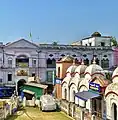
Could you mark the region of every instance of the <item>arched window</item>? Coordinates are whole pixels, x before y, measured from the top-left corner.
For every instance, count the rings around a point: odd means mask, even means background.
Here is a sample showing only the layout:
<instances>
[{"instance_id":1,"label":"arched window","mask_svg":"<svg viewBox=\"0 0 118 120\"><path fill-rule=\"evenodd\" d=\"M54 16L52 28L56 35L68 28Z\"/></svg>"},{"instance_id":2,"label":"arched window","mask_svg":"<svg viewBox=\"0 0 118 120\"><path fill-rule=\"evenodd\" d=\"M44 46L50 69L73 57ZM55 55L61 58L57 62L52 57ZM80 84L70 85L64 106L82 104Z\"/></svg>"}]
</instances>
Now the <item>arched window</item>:
<instances>
[{"instance_id":1,"label":"arched window","mask_svg":"<svg viewBox=\"0 0 118 120\"><path fill-rule=\"evenodd\" d=\"M89 65L89 59L87 57L85 60L84 58L84 63L85 65Z\"/></svg>"},{"instance_id":2,"label":"arched window","mask_svg":"<svg viewBox=\"0 0 118 120\"><path fill-rule=\"evenodd\" d=\"M48 55L51 57L54 55L52 54Z\"/></svg>"},{"instance_id":3,"label":"arched window","mask_svg":"<svg viewBox=\"0 0 118 120\"><path fill-rule=\"evenodd\" d=\"M65 94L64 98L67 99L67 89L64 90L64 96Z\"/></svg>"},{"instance_id":4,"label":"arched window","mask_svg":"<svg viewBox=\"0 0 118 120\"><path fill-rule=\"evenodd\" d=\"M36 67L36 59L32 59L32 66L35 67Z\"/></svg>"},{"instance_id":5,"label":"arched window","mask_svg":"<svg viewBox=\"0 0 118 120\"><path fill-rule=\"evenodd\" d=\"M66 55L62 54L60 55L63 57Z\"/></svg>"},{"instance_id":6,"label":"arched window","mask_svg":"<svg viewBox=\"0 0 118 120\"><path fill-rule=\"evenodd\" d=\"M74 54L71 56L76 57L76 55Z\"/></svg>"},{"instance_id":7,"label":"arched window","mask_svg":"<svg viewBox=\"0 0 118 120\"><path fill-rule=\"evenodd\" d=\"M103 58L101 61L101 67L104 68L109 68L109 59L108 58L106 59Z\"/></svg>"},{"instance_id":8,"label":"arched window","mask_svg":"<svg viewBox=\"0 0 118 120\"><path fill-rule=\"evenodd\" d=\"M99 64L99 60L100 59L96 58L95 59L96 64L100 65ZM91 61L91 65L93 62L94 57ZM94 56L95 56L95 55L94 54Z\"/></svg>"},{"instance_id":9,"label":"arched window","mask_svg":"<svg viewBox=\"0 0 118 120\"><path fill-rule=\"evenodd\" d=\"M12 58L8 58L8 67L12 67Z\"/></svg>"},{"instance_id":10,"label":"arched window","mask_svg":"<svg viewBox=\"0 0 118 120\"><path fill-rule=\"evenodd\" d=\"M28 67L29 65L29 58L25 55L19 55L18 57L17 55L16 62L16 67Z\"/></svg>"},{"instance_id":11,"label":"arched window","mask_svg":"<svg viewBox=\"0 0 118 120\"><path fill-rule=\"evenodd\" d=\"M60 67L58 67L58 76L60 79Z\"/></svg>"},{"instance_id":12,"label":"arched window","mask_svg":"<svg viewBox=\"0 0 118 120\"><path fill-rule=\"evenodd\" d=\"M73 90L73 100L75 104L75 90Z\"/></svg>"},{"instance_id":13,"label":"arched window","mask_svg":"<svg viewBox=\"0 0 118 120\"><path fill-rule=\"evenodd\" d=\"M96 58L96 64L100 65L99 64L99 60L100 59Z\"/></svg>"},{"instance_id":14,"label":"arched window","mask_svg":"<svg viewBox=\"0 0 118 120\"><path fill-rule=\"evenodd\" d=\"M53 57L53 59L48 58L47 61L47 68L55 68L56 66L56 61Z\"/></svg>"},{"instance_id":15,"label":"arched window","mask_svg":"<svg viewBox=\"0 0 118 120\"><path fill-rule=\"evenodd\" d=\"M112 105L112 118L113 120L117 120L117 106L114 102Z\"/></svg>"}]
</instances>

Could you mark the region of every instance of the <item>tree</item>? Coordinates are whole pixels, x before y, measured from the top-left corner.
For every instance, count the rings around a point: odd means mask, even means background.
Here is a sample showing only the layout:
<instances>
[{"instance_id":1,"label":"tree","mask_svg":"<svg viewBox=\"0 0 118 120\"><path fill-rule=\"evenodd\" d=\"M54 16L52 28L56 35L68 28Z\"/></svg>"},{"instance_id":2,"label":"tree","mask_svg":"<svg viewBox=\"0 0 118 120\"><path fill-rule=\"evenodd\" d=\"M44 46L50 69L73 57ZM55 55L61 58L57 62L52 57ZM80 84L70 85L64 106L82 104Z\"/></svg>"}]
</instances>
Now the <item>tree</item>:
<instances>
[{"instance_id":1,"label":"tree","mask_svg":"<svg viewBox=\"0 0 118 120\"><path fill-rule=\"evenodd\" d=\"M117 41L115 37L112 37L111 42L112 46L117 46L117 44L118 46Z\"/></svg>"},{"instance_id":2,"label":"tree","mask_svg":"<svg viewBox=\"0 0 118 120\"><path fill-rule=\"evenodd\" d=\"M55 45L58 45L58 42L55 41L51 44Z\"/></svg>"}]
</instances>

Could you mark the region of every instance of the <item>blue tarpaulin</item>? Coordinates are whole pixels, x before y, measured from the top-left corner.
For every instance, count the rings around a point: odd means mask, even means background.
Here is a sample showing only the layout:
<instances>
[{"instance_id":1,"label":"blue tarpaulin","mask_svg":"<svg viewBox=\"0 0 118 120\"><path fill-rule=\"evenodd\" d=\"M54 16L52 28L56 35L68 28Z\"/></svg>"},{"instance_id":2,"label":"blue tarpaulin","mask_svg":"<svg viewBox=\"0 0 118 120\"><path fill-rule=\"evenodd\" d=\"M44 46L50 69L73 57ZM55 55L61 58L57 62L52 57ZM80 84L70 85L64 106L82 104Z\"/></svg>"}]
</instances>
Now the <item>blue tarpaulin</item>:
<instances>
[{"instance_id":1,"label":"blue tarpaulin","mask_svg":"<svg viewBox=\"0 0 118 120\"><path fill-rule=\"evenodd\" d=\"M97 93L96 93L89 91L85 91L81 92L75 93L75 96L78 97L78 98L83 100L86 101L89 99L98 97L101 96Z\"/></svg>"}]
</instances>

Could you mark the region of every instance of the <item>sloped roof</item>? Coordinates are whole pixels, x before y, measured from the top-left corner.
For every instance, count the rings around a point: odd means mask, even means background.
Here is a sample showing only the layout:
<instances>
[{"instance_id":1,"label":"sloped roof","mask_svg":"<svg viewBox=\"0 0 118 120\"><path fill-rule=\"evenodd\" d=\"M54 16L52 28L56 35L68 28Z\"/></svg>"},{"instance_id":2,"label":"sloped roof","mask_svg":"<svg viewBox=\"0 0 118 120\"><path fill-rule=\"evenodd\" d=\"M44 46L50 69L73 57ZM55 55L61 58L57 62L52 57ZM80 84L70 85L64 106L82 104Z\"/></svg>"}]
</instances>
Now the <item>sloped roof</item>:
<instances>
[{"instance_id":1,"label":"sloped roof","mask_svg":"<svg viewBox=\"0 0 118 120\"><path fill-rule=\"evenodd\" d=\"M109 83L109 81L104 79L103 77L96 77L91 81L93 82L100 85L102 87L106 87Z\"/></svg>"},{"instance_id":2,"label":"sloped roof","mask_svg":"<svg viewBox=\"0 0 118 120\"><path fill-rule=\"evenodd\" d=\"M59 61L62 62L73 62L73 60L74 58L68 55L66 56L65 56Z\"/></svg>"},{"instance_id":3,"label":"sloped roof","mask_svg":"<svg viewBox=\"0 0 118 120\"><path fill-rule=\"evenodd\" d=\"M27 85L37 87L45 89L49 86L37 83L25 83L25 85Z\"/></svg>"},{"instance_id":4,"label":"sloped roof","mask_svg":"<svg viewBox=\"0 0 118 120\"><path fill-rule=\"evenodd\" d=\"M20 39L13 42L9 42L11 43L5 45L5 47L9 47L15 45L17 45L15 44L23 41L26 43L28 43L38 48L39 46L36 44L27 40L23 39Z\"/></svg>"}]
</instances>

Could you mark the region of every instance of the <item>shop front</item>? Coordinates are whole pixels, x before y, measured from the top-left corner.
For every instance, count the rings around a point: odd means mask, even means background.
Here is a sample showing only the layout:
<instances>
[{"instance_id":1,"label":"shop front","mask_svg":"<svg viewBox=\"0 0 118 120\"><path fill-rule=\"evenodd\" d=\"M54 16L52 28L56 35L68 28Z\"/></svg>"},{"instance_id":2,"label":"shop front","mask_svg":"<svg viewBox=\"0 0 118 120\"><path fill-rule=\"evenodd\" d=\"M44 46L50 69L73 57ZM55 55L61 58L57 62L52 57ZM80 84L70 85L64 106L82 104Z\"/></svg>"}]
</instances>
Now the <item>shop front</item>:
<instances>
[{"instance_id":1,"label":"shop front","mask_svg":"<svg viewBox=\"0 0 118 120\"><path fill-rule=\"evenodd\" d=\"M103 114L104 103L103 105L104 100L103 96L105 88L106 87L101 86L100 84L96 83L96 81L92 82L89 82L89 90L87 91L79 92L74 95L79 99L83 100L85 103L85 105L83 109L80 109L83 111L80 111L84 114L80 114L84 116L82 117L81 118L83 118L84 117L84 120L92 120L90 119L92 118L96 120L103 120L102 117L103 119L103 115L102 112ZM87 103L88 105L88 100L90 101L90 105L88 109ZM83 119L80 119L82 120L83 120Z\"/></svg>"}]
</instances>

